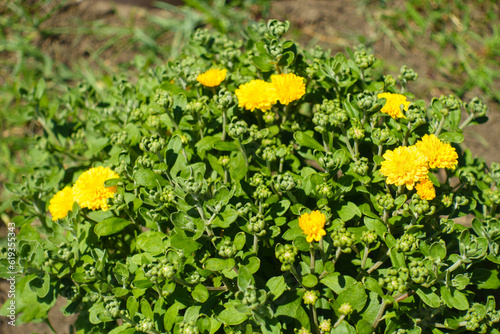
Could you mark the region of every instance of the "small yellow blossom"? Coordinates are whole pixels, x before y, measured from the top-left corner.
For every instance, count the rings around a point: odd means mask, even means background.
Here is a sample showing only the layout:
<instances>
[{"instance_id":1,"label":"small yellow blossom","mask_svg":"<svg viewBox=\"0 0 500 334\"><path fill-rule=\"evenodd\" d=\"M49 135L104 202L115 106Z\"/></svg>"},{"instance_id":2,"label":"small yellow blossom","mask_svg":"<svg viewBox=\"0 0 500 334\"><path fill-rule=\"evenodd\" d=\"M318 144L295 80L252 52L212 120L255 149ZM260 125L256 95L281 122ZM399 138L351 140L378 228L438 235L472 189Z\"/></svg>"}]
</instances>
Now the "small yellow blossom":
<instances>
[{"instance_id":1,"label":"small yellow blossom","mask_svg":"<svg viewBox=\"0 0 500 334\"><path fill-rule=\"evenodd\" d=\"M305 93L305 79L292 73L287 74L271 75L271 81L276 89L278 97L279 102L284 105L287 105L291 102L300 99Z\"/></svg>"},{"instance_id":2,"label":"small yellow blossom","mask_svg":"<svg viewBox=\"0 0 500 334\"><path fill-rule=\"evenodd\" d=\"M66 217L69 211L71 211L74 203L73 192L72 187L65 187L65 188L56 193L52 198L49 203L49 211L52 216L52 220L55 221Z\"/></svg>"},{"instance_id":3,"label":"small yellow blossom","mask_svg":"<svg viewBox=\"0 0 500 334\"><path fill-rule=\"evenodd\" d=\"M447 143L441 141L433 134L429 135L426 135L419 141L414 145L429 159L429 168L442 168L455 169L458 162L458 155L454 147Z\"/></svg>"},{"instance_id":4,"label":"small yellow blossom","mask_svg":"<svg viewBox=\"0 0 500 334\"><path fill-rule=\"evenodd\" d=\"M325 215L319 211L315 210L310 213L306 213L302 214L299 218L299 226L307 236L306 238L307 242L312 242L313 240L320 241L322 237L326 234L325 230L323 229L326 221Z\"/></svg>"},{"instance_id":5,"label":"small yellow blossom","mask_svg":"<svg viewBox=\"0 0 500 334\"><path fill-rule=\"evenodd\" d=\"M266 82L262 80L257 79L249 82L240 86L235 91L239 103L238 106L243 107L248 110L252 111L256 109L259 109L263 111L269 110L276 103L278 99L276 89L273 84Z\"/></svg>"},{"instance_id":6,"label":"small yellow blossom","mask_svg":"<svg viewBox=\"0 0 500 334\"><path fill-rule=\"evenodd\" d=\"M421 199L430 200L435 199L436 195L435 189L433 183L428 179L422 179L415 187L417 193L420 197Z\"/></svg>"},{"instance_id":7,"label":"small yellow blossom","mask_svg":"<svg viewBox=\"0 0 500 334\"><path fill-rule=\"evenodd\" d=\"M394 184L398 186L405 185L408 190L412 190L415 184L423 179L427 178L428 168L428 158L414 146L402 146L392 150L387 151L383 156L384 160L381 164L380 172L387 177L386 184Z\"/></svg>"},{"instance_id":8,"label":"small yellow blossom","mask_svg":"<svg viewBox=\"0 0 500 334\"><path fill-rule=\"evenodd\" d=\"M381 110L381 112L388 114L393 118L405 118L405 117L401 110L401 105L403 105L403 109L407 112L410 102L406 101L406 96L399 94L390 93L386 92L387 93L381 93L376 96L380 99L384 98L386 101L384 105Z\"/></svg>"},{"instance_id":9,"label":"small yellow blossom","mask_svg":"<svg viewBox=\"0 0 500 334\"><path fill-rule=\"evenodd\" d=\"M104 211L108 211L107 199L113 197L117 190L117 186L105 187L104 184L106 180L118 178L120 176L109 168L100 166L98 167L92 168L80 175L73 187L73 195L75 200L81 208L88 208L92 210L100 209Z\"/></svg>"},{"instance_id":10,"label":"small yellow blossom","mask_svg":"<svg viewBox=\"0 0 500 334\"><path fill-rule=\"evenodd\" d=\"M221 84L221 82L225 79L227 71L226 69L211 69L197 76L197 81L201 83L203 85L207 87L215 87Z\"/></svg>"}]
</instances>

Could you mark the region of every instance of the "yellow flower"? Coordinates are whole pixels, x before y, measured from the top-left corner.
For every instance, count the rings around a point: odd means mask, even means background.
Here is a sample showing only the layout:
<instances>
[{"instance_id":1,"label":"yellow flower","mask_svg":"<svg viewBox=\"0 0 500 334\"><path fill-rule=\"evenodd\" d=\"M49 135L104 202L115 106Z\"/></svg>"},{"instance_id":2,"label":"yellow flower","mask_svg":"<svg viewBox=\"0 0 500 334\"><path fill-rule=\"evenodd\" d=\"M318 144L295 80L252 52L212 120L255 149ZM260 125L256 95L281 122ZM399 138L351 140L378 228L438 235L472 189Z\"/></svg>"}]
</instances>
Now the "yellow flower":
<instances>
[{"instance_id":1,"label":"yellow flower","mask_svg":"<svg viewBox=\"0 0 500 334\"><path fill-rule=\"evenodd\" d=\"M72 187L65 187L65 188L56 193L52 198L49 203L49 211L52 216L52 220L55 221L66 217L69 211L71 211L74 203L73 192Z\"/></svg>"},{"instance_id":2,"label":"yellow flower","mask_svg":"<svg viewBox=\"0 0 500 334\"><path fill-rule=\"evenodd\" d=\"M405 185L407 189L412 190L415 184L423 179L427 178L428 168L428 158L414 146L401 146L391 151L387 151L383 156L384 160L381 164L380 172L387 177L386 184L394 184L398 186Z\"/></svg>"},{"instance_id":3,"label":"yellow flower","mask_svg":"<svg viewBox=\"0 0 500 334\"><path fill-rule=\"evenodd\" d=\"M435 199L436 195L435 189L433 183L428 179L422 179L415 187L417 193L420 197L421 199L430 200Z\"/></svg>"},{"instance_id":4,"label":"yellow flower","mask_svg":"<svg viewBox=\"0 0 500 334\"><path fill-rule=\"evenodd\" d=\"M426 155L429 161L429 168L443 168L454 169L458 162L458 155L454 147L449 144L445 143L441 141L433 134L429 135L426 135L419 141L414 145L425 155Z\"/></svg>"},{"instance_id":5,"label":"yellow flower","mask_svg":"<svg viewBox=\"0 0 500 334\"><path fill-rule=\"evenodd\" d=\"M266 82L262 80L257 79L249 82L240 86L234 91L237 97L239 102L238 106L243 107L248 110L252 111L256 109L259 109L263 111L269 110L276 103L278 98L276 90L273 84Z\"/></svg>"},{"instance_id":6,"label":"yellow flower","mask_svg":"<svg viewBox=\"0 0 500 334\"><path fill-rule=\"evenodd\" d=\"M272 75L271 78L272 83L276 89L278 98L281 104L286 105L293 101L300 99L305 93L305 79L292 73L288 74Z\"/></svg>"},{"instance_id":7,"label":"yellow flower","mask_svg":"<svg viewBox=\"0 0 500 334\"><path fill-rule=\"evenodd\" d=\"M396 94L385 92L387 93L381 93L376 96L380 99L384 98L386 101L384 106L382 107L381 112L389 114L393 118L406 118L402 112L400 106L403 105L403 108L406 112L410 103L406 100L406 96L400 94Z\"/></svg>"},{"instance_id":8,"label":"yellow flower","mask_svg":"<svg viewBox=\"0 0 500 334\"><path fill-rule=\"evenodd\" d=\"M201 83L203 85L207 87L215 87L219 85L225 79L227 71L226 69L218 70L220 69L210 69L210 70L197 76L197 81Z\"/></svg>"},{"instance_id":9,"label":"yellow flower","mask_svg":"<svg viewBox=\"0 0 500 334\"><path fill-rule=\"evenodd\" d=\"M119 178L119 175L109 168L100 166L91 169L81 174L73 186L73 196L81 208L88 208L92 210L102 209L103 211L107 211L108 209L107 199L113 197L117 190L117 186L105 187L104 182L110 179Z\"/></svg>"},{"instance_id":10,"label":"yellow flower","mask_svg":"<svg viewBox=\"0 0 500 334\"><path fill-rule=\"evenodd\" d=\"M307 242L312 242L313 240L320 241L322 237L326 234L325 230L323 228L326 222L326 218L324 214L317 210L310 213L310 214L306 213L302 214L299 218L299 226L307 236L306 238Z\"/></svg>"}]
</instances>

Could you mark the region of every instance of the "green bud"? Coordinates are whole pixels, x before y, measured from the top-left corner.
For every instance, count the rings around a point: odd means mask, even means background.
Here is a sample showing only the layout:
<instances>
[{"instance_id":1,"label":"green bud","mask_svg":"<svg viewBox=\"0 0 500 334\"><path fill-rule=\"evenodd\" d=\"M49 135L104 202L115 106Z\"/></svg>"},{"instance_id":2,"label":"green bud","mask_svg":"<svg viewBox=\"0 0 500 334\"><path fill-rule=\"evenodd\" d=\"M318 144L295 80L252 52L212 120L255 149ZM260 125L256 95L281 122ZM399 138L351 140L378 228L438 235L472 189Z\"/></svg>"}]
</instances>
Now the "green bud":
<instances>
[{"instance_id":1,"label":"green bud","mask_svg":"<svg viewBox=\"0 0 500 334\"><path fill-rule=\"evenodd\" d=\"M475 97L470 101L470 102L466 104L466 109L469 113L473 114L477 117L482 117L486 115L488 110L488 109L487 105L482 102L479 98Z\"/></svg>"},{"instance_id":2,"label":"green bud","mask_svg":"<svg viewBox=\"0 0 500 334\"><path fill-rule=\"evenodd\" d=\"M353 309L350 303L344 303L339 307L338 312L343 315L348 315L352 313L353 311Z\"/></svg>"},{"instance_id":3,"label":"green bud","mask_svg":"<svg viewBox=\"0 0 500 334\"><path fill-rule=\"evenodd\" d=\"M168 109L172 107L173 103L173 98L168 91L158 89L155 93L153 100L156 103L161 107L165 109Z\"/></svg>"},{"instance_id":4,"label":"green bud","mask_svg":"<svg viewBox=\"0 0 500 334\"><path fill-rule=\"evenodd\" d=\"M418 75L414 70L409 68L405 65L403 65L400 70L401 75L398 75L398 79L401 81L414 81L418 79Z\"/></svg>"},{"instance_id":5,"label":"green bud","mask_svg":"<svg viewBox=\"0 0 500 334\"><path fill-rule=\"evenodd\" d=\"M308 290L304 293L303 298L304 304L309 305L314 305L318 299L319 295L319 292L317 291Z\"/></svg>"}]
</instances>

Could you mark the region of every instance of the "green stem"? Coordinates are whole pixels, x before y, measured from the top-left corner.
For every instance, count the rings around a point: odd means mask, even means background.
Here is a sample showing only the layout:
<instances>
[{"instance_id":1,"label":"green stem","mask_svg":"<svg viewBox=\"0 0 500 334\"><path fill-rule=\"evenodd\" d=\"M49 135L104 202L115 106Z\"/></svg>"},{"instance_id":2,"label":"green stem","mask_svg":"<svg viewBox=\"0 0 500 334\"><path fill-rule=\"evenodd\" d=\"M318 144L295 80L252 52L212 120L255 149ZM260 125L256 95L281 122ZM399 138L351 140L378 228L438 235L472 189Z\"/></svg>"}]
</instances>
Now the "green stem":
<instances>
[{"instance_id":1,"label":"green stem","mask_svg":"<svg viewBox=\"0 0 500 334\"><path fill-rule=\"evenodd\" d=\"M258 237L256 233L254 233L253 236L253 246L252 250L256 255L258 252Z\"/></svg>"},{"instance_id":2,"label":"green stem","mask_svg":"<svg viewBox=\"0 0 500 334\"><path fill-rule=\"evenodd\" d=\"M443 127L445 119L445 118L444 114L441 119L437 129L436 130L434 134L437 138L438 137Z\"/></svg>"},{"instance_id":3,"label":"green stem","mask_svg":"<svg viewBox=\"0 0 500 334\"><path fill-rule=\"evenodd\" d=\"M466 120L461 124L459 125L459 129L462 130L475 118L474 114L470 114Z\"/></svg>"},{"instance_id":4,"label":"green stem","mask_svg":"<svg viewBox=\"0 0 500 334\"><path fill-rule=\"evenodd\" d=\"M363 257L361 264L361 270L364 270L364 267L366 263L368 256L368 255L370 251L368 245L365 245L365 247Z\"/></svg>"},{"instance_id":5,"label":"green stem","mask_svg":"<svg viewBox=\"0 0 500 334\"><path fill-rule=\"evenodd\" d=\"M221 140L224 141L225 141L226 136L227 118L227 112L225 108L224 109L222 113L223 119L222 129L222 133Z\"/></svg>"},{"instance_id":6,"label":"green stem","mask_svg":"<svg viewBox=\"0 0 500 334\"><path fill-rule=\"evenodd\" d=\"M335 328L342 322L346 315L342 314L337 321L333 326L333 328Z\"/></svg>"},{"instance_id":7,"label":"green stem","mask_svg":"<svg viewBox=\"0 0 500 334\"><path fill-rule=\"evenodd\" d=\"M314 247L312 243L310 243L310 267L311 273L314 273L315 269L315 252Z\"/></svg>"}]
</instances>

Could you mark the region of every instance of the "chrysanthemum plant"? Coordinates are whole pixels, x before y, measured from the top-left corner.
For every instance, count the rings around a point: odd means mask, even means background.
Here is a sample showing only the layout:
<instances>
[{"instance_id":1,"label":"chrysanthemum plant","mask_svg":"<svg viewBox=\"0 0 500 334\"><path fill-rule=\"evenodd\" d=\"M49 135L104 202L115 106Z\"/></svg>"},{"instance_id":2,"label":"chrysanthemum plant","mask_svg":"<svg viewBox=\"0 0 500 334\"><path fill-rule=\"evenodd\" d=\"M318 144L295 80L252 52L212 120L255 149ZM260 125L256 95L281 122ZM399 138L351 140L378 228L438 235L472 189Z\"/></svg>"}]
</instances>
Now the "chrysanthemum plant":
<instances>
[{"instance_id":1,"label":"chrysanthemum plant","mask_svg":"<svg viewBox=\"0 0 500 334\"><path fill-rule=\"evenodd\" d=\"M97 83L82 82L55 101L46 100L43 80L32 90L25 88L27 100L46 130L30 153L37 172L24 178L25 182L6 186L17 198L13 203L18 243L17 309L19 323L44 319L59 295L67 298L64 314L79 313L75 326L79 333L449 333L470 332L499 333L500 235L497 207L500 203L500 164L487 165L461 146L465 126L486 122L486 107L477 97L465 103L455 96L442 96L426 102L413 96L407 88L418 74L404 66L396 77L381 74L380 62L363 46L332 57L322 49L304 50L284 37L290 24L274 20L249 27L244 40L234 40L206 30L197 30L181 58L152 69L139 56L134 62L139 74L136 78L106 77Z\"/></svg>"}]
</instances>

